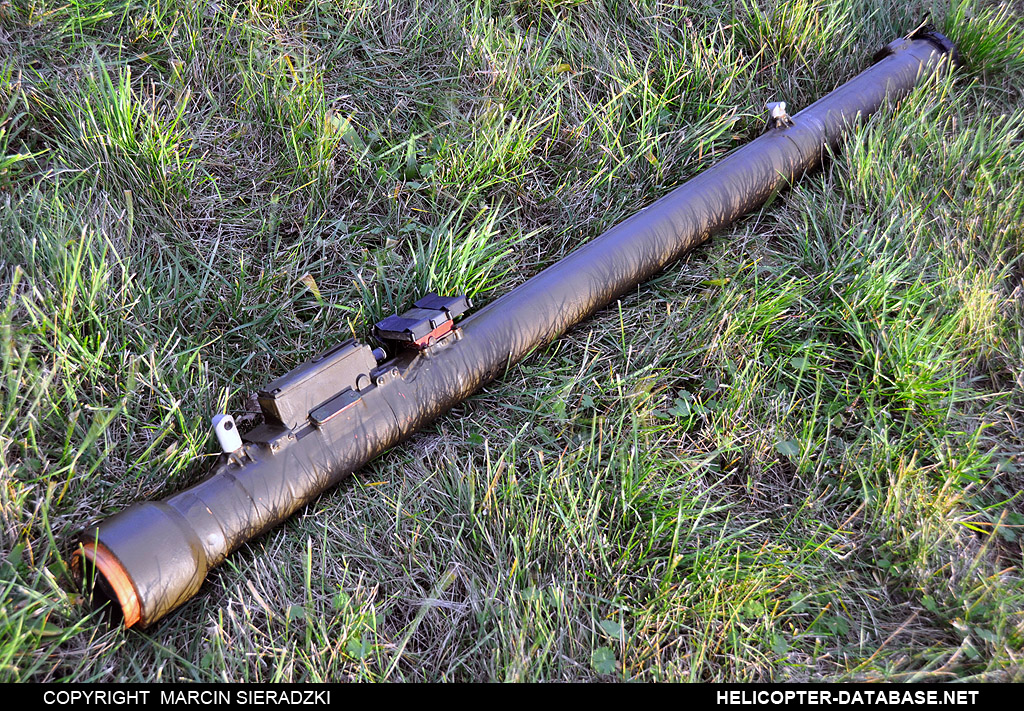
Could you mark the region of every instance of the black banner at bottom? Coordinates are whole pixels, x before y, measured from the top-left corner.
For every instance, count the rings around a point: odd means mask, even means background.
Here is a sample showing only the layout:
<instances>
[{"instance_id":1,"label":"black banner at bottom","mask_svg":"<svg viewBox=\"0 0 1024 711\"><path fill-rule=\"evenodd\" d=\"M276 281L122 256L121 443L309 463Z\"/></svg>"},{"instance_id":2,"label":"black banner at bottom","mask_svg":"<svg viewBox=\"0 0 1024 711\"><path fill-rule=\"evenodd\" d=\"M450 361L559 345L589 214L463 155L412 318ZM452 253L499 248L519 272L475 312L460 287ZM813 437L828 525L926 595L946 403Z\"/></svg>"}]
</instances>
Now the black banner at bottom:
<instances>
[{"instance_id":1,"label":"black banner at bottom","mask_svg":"<svg viewBox=\"0 0 1024 711\"><path fill-rule=\"evenodd\" d=\"M334 684L195 684L185 683L131 684L97 684L72 685L46 684L34 686L32 691L43 706L52 708L125 707L160 709L175 707L329 707L353 704L350 689ZM879 708L905 706L977 706L998 703L1004 689L997 684L863 684L692 684L687 687L686 702L721 707L790 707ZM593 699L603 704L616 703L617 694L623 693L622 701L635 704L648 687L658 694L658 685L569 684L544 687L546 702L557 703L560 693L577 706L593 691L601 695ZM500 692L505 702L516 703L516 695L522 692L524 701L535 697L538 690L528 685L510 693L507 686ZM468 697L460 693L460 699L466 701Z\"/></svg>"}]
</instances>

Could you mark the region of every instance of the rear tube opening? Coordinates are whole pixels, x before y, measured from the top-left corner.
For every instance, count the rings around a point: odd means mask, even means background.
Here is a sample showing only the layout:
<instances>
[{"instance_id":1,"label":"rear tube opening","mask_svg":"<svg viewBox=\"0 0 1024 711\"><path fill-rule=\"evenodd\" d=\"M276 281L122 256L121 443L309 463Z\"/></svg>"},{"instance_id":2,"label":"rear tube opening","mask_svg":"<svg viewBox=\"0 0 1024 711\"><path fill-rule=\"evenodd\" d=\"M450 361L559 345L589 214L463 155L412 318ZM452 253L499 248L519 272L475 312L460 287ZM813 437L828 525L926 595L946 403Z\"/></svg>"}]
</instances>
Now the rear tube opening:
<instances>
[{"instance_id":1,"label":"rear tube opening","mask_svg":"<svg viewBox=\"0 0 1024 711\"><path fill-rule=\"evenodd\" d=\"M118 559L99 541L80 544L73 556L73 568L80 577L83 588L93 607L106 610L110 623L116 625L123 624L126 629L131 627L141 620L141 608L138 596L130 579Z\"/></svg>"}]
</instances>

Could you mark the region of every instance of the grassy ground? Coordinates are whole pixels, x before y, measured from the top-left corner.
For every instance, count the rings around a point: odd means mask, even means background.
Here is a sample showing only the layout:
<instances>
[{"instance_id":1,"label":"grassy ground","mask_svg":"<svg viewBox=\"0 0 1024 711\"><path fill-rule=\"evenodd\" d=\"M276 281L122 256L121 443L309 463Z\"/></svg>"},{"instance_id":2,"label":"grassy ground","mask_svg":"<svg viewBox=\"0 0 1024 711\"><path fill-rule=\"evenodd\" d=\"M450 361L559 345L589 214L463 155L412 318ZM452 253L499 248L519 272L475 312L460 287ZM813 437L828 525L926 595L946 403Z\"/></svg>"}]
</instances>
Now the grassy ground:
<instances>
[{"instance_id":1,"label":"grassy ground","mask_svg":"<svg viewBox=\"0 0 1024 711\"><path fill-rule=\"evenodd\" d=\"M1023 629L1024 446L1024 25L1019 6L818 0L669 3L652 0L347 0L337 3L266 0L0 0L0 678L7 680L655 680L1022 679ZM934 80L870 120L832 163L648 284L526 361L445 418L232 557L185 607L146 633L110 630L85 606L67 571L75 531L142 498L162 497L200 480L213 452L208 419L215 412L255 413L254 390L301 360L412 301L427 287L470 290L482 305L757 135L766 99L801 108L860 71L875 48L916 25L925 10L959 44L967 66L952 80Z\"/></svg>"}]
</instances>

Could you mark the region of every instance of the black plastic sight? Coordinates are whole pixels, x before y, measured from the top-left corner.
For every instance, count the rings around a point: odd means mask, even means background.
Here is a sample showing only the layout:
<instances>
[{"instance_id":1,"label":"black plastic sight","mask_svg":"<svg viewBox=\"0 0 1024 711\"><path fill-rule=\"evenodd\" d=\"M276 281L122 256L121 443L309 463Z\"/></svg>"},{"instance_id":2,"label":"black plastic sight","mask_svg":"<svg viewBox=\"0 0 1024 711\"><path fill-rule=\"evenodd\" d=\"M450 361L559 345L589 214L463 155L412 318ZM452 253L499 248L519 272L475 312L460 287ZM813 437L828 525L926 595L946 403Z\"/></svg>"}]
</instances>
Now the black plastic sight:
<instances>
[{"instance_id":1,"label":"black plastic sight","mask_svg":"<svg viewBox=\"0 0 1024 711\"><path fill-rule=\"evenodd\" d=\"M454 329L454 319L471 309L471 303L465 295L443 297L433 293L429 293L414 303L414 308L399 315L392 315L378 322L374 327L375 336L385 343L395 343L419 349L423 349L433 344L430 339L439 339Z\"/></svg>"}]
</instances>

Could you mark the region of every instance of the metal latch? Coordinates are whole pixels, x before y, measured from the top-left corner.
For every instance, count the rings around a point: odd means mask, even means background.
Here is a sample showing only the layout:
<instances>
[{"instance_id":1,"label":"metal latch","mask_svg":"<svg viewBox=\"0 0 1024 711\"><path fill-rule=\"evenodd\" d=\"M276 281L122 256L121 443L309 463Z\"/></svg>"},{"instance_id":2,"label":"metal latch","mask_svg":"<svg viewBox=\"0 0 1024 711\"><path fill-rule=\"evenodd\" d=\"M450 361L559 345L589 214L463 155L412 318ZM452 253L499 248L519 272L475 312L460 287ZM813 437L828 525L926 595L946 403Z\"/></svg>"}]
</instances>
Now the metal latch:
<instances>
[{"instance_id":1,"label":"metal latch","mask_svg":"<svg viewBox=\"0 0 1024 711\"><path fill-rule=\"evenodd\" d=\"M470 300L464 295L449 297L443 297L433 293L429 293L414 303L414 308L400 315L392 315L376 323L374 327L375 336L382 341L420 350L426 349L455 330L454 319L466 312L471 306Z\"/></svg>"}]
</instances>

